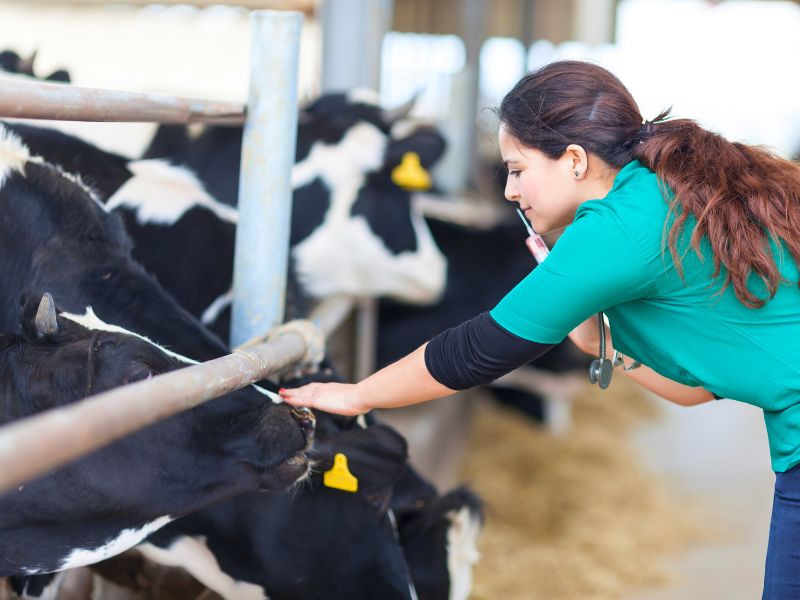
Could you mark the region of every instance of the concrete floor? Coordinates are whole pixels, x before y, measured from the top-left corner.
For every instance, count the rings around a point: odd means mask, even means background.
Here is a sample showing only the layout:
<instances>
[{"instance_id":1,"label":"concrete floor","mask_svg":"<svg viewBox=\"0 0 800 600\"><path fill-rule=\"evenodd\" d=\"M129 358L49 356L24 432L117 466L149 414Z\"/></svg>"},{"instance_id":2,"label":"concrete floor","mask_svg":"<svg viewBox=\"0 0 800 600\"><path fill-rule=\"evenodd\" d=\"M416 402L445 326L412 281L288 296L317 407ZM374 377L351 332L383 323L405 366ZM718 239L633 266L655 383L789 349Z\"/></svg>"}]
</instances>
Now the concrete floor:
<instances>
[{"instance_id":1,"label":"concrete floor","mask_svg":"<svg viewBox=\"0 0 800 600\"><path fill-rule=\"evenodd\" d=\"M714 532L715 542L696 546L665 566L675 583L666 589L637 592L625 600L753 600L761 597L763 571L772 501L774 477L769 465L769 454L761 411L749 405L726 400L684 409L653 397L653 400L665 404L663 417L644 426L633 436L646 464L665 478L679 501L682 497L690 508L698 512Z\"/></svg>"}]
</instances>

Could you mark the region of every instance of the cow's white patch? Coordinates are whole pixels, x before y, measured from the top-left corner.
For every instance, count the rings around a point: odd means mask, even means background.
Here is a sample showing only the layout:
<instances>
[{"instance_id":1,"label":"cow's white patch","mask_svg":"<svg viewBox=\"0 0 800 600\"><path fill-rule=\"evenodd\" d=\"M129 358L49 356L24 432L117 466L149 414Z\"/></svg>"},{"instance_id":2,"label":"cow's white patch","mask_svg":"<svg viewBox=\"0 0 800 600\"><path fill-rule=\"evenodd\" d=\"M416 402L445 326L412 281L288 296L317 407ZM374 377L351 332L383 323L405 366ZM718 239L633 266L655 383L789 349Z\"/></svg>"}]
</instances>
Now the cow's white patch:
<instances>
[{"instance_id":1,"label":"cow's white patch","mask_svg":"<svg viewBox=\"0 0 800 600\"><path fill-rule=\"evenodd\" d=\"M82 315L62 312L59 316L70 320L90 330L97 330L128 335L138 338L152 345L169 356L187 364L200 364L196 360L189 358L166 349L144 336L121 327L104 322L96 315L91 307L86 307L86 312Z\"/></svg>"},{"instance_id":2,"label":"cow's white patch","mask_svg":"<svg viewBox=\"0 0 800 600\"><path fill-rule=\"evenodd\" d=\"M110 540L100 547L88 549L74 549L62 561L58 570L74 568L96 563L116 555L138 544L149 535L172 521L173 517L168 515L159 518L139 528L131 528L123 530L118 536Z\"/></svg>"},{"instance_id":3,"label":"cow's white patch","mask_svg":"<svg viewBox=\"0 0 800 600\"><path fill-rule=\"evenodd\" d=\"M356 191L363 183L366 172L375 171L381 167L387 142L387 136L375 126L367 123L359 123L348 130L339 143L333 144L315 143L306 158L292 166L291 183L293 189L309 184L317 177L321 178L332 191L342 187L349 190L355 186ZM346 207L347 211L355 199L355 193Z\"/></svg>"},{"instance_id":4,"label":"cow's white patch","mask_svg":"<svg viewBox=\"0 0 800 600\"><path fill-rule=\"evenodd\" d=\"M370 228L364 218L359 216L327 222L299 244L293 250L298 280L308 293L317 298L339 293L361 296L388 296L403 302L422 304L434 302L443 292L446 280L446 260L435 243L431 233L421 216L412 213L411 217L418 248L412 252L392 253Z\"/></svg>"},{"instance_id":5,"label":"cow's white patch","mask_svg":"<svg viewBox=\"0 0 800 600\"><path fill-rule=\"evenodd\" d=\"M0 126L0 185L2 185L7 176L13 171L22 172L24 165L30 158L30 154L28 149L16 135L1 125Z\"/></svg>"},{"instance_id":6,"label":"cow's white patch","mask_svg":"<svg viewBox=\"0 0 800 600\"><path fill-rule=\"evenodd\" d=\"M214 300L203 312L200 319L203 324L207 326L211 325L216 322L223 310L231 305L233 296L232 288L231 289Z\"/></svg>"},{"instance_id":7,"label":"cow's white patch","mask_svg":"<svg viewBox=\"0 0 800 600\"><path fill-rule=\"evenodd\" d=\"M472 586L472 574L473 566L480 558L476 545L481 526L480 522L467 507L465 507L447 514L451 524L447 534L448 568L450 579L450 589L449 600L468 600Z\"/></svg>"},{"instance_id":8,"label":"cow's white patch","mask_svg":"<svg viewBox=\"0 0 800 600\"><path fill-rule=\"evenodd\" d=\"M126 164L134 175L106 202L109 211L123 206L135 211L137 221L141 224L151 223L168 226L173 224L190 209L198 207L211 211L221 220L234 224L238 221L238 212L233 208L218 201L206 191L203 185L194 173L185 168L174 166L163 160L138 160Z\"/></svg>"},{"instance_id":9,"label":"cow's white patch","mask_svg":"<svg viewBox=\"0 0 800 600\"><path fill-rule=\"evenodd\" d=\"M146 558L163 565L183 568L204 585L222 596L226 600L263 600L267 599L264 589L257 585L243 581L237 581L223 571L214 555L209 549L203 537L194 537L184 536L179 538L167 549L162 548L149 544L143 544L137 548Z\"/></svg>"},{"instance_id":10,"label":"cow's white patch","mask_svg":"<svg viewBox=\"0 0 800 600\"><path fill-rule=\"evenodd\" d=\"M121 327L104 322L94 313L92 307L87 307L84 315L78 315L64 312L60 313L61 317L68 319L90 330L99 330L128 335L138 338L150 344L169 356L187 364L195 365L200 363L195 360L171 351L157 344L148 338L144 336ZM251 384L250 387L262 394L267 396L275 403L283 403L282 397L259 386Z\"/></svg>"}]
</instances>

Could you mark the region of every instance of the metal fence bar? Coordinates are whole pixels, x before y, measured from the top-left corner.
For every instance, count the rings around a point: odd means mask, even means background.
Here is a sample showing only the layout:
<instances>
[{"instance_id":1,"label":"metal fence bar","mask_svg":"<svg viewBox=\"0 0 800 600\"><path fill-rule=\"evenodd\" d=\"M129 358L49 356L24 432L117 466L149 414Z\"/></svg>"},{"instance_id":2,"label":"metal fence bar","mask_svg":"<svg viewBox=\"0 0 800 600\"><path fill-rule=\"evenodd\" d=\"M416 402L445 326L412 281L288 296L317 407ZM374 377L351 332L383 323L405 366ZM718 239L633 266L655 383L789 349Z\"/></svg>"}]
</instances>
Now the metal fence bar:
<instances>
[{"instance_id":1,"label":"metal fence bar","mask_svg":"<svg viewBox=\"0 0 800 600\"><path fill-rule=\"evenodd\" d=\"M239 124L244 122L245 108L243 104L177 97L167 95L98 89L61 84L25 80L21 78L10 77L0 79L0 117L101 122L149 122L179 124L201 122L217 124Z\"/></svg>"},{"instance_id":2,"label":"metal fence bar","mask_svg":"<svg viewBox=\"0 0 800 600\"><path fill-rule=\"evenodd\" d=\"M230 345L235 347L265 332L283 320L292 196L291 169L294 163L297 129L297 90L299 49L302 15L294 12L257 11L251 14L252 31L251 69L247 119L244 132L240 177L239 214L235 244L231 336Z\"/></svg>"},{"instance_id":3,"label":"metal fence bar","mask_svg":"<svg viewBox=\"0 0 800 600\"><path fill-rule=\"evenodd\" d=\"M0 493L84 455L155 422L279 372L301 360L307 352L307 341L297 333L287 332L272 342L247 348L208 362L160 375L151 379L120 387L85 399L77 403L15 422L0 429Z\"/></svg>"}]
</instances>

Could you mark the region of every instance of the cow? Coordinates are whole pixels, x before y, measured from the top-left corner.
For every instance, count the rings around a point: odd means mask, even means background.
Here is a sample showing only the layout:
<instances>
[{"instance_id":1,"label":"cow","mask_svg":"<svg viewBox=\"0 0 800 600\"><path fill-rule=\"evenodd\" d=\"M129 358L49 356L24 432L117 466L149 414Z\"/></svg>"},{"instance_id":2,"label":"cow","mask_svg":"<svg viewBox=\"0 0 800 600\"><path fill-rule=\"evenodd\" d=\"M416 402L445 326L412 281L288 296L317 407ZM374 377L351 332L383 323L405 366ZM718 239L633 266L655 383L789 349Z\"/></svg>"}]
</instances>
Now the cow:
<instances>
[{"instance_id":1,"label":"cow","mask_svg":"<svg viewBox=\"0 0 800 600\"><path fill-rule=\"evenodd\" d=\"M0 577L53 573L90 564L124 551L169 522L200 507L249 489L282 490L307 477L310 468L307 456L312 438L313 422L310 414L290 410L284 405L252 401L249 394L232 393L222 402L211 402L160 422L0 496ZM21 310L20 333L0 335L0 426L77 401L84 397L186 366L192 362L162 348L140 336L103 322L88 308L82 315L59 311L48 293L40 298L28 295ZM25 589L36 579L14 579L20 593L35 591Z\"/></svg>"}]
</instances>

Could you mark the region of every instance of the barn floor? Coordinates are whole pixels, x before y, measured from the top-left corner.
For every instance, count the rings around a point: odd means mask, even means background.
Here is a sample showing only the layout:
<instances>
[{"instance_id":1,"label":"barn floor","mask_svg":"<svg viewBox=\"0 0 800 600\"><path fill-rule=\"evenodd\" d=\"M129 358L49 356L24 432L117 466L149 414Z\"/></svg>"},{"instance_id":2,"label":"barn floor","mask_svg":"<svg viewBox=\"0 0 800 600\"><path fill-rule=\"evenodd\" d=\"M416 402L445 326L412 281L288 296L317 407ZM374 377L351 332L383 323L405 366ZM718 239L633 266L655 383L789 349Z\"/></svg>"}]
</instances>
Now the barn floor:
<instances>
[{"instance_id":1,"label":"barn floor","mask_svg":"<svg viewBox=\"0 0 800 600\"><path fill-rule=\"evenodd\" d=\"M686 409L643 395L636 387L618 377L608 392L587 389L575 399L573 431L559 438L474 394L384 415L412 438L412 459L445 490L458 480L470 482L487 502L488 522L479 546L483 556L475 572L473 600L504 599L591 600L682 600L698 598L740 600L759 598L773 484L761 415L755 408L727 401ZM460 474L451 466L460 449L466 449ZM462 409L466 404L473 417L471 428ZM431 436L438 422L448 425Z\"/></svg>"}]
</instances>

